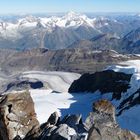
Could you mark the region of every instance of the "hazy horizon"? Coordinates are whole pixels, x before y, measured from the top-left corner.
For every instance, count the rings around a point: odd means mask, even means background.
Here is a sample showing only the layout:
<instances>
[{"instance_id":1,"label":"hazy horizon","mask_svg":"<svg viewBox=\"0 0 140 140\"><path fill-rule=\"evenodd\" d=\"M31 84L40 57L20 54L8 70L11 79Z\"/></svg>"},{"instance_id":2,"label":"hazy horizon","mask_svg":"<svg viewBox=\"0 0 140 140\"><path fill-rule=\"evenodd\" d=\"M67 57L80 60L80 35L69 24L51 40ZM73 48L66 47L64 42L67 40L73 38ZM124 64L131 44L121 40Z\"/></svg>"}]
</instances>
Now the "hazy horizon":
<instances>
[{"instance_id":1,"label":"hazy horizon","mask_svg":"<svg viewBox=\"0 0 140 140\"><path fill-rule=\"evenodd\" d=\"M35 16L62 16L69 13L69 12L73 12L79 14L84 14L88 16L88 15L95 16L122 16L120 15L124 16L127 15L125 16L129 15L128 16L140 14L140 12L79 12L71 11L68 11L64 12L44 12L40 13L42 12L38 13L40 12L32 13L0 13L0 16L3 17L8 17L8 16L10 17L15 16L19 16L19 17L32 15Z\"/></svg>"},{"instance_id":2,"label":"hazy horizon","mask_svg":"<svg viewBox=\"0 0 140 140\"><path fill-rule=\"evenodd\" d=\"M68 1L62 0L56 1L58 0L50 0L52 1L46 0L26 0L22 1L16 0L9 1L11 0L4 0L6 1L2 1L0 7L0 15L7 14L26 14L30 13L34 14L39 13L65 13L69 11L71 11L83 13L139 13L140 11L140 1L138 0L133 1L127 0L122 1L120 0L116 1L112 0L104 0L106 1L99 0L93 1L89 0L85 1L81 0L74 0Z\"/></svg>"}]
</instances>

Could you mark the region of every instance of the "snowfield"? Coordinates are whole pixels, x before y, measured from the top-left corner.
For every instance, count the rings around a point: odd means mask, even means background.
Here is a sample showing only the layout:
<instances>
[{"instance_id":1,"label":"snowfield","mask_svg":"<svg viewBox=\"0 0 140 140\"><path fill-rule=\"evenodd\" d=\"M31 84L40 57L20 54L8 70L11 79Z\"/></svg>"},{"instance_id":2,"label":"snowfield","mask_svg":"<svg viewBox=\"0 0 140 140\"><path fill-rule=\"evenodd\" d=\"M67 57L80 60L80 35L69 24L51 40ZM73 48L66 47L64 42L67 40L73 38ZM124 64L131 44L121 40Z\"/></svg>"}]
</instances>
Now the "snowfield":
<instances>
[{"instance_id":1,"label":"snowfield","mask_svg":"<svg viewBox=\"0 0 140 140\"><path fill-rule=\"evenodd\" d=\"M130 60L125 62L119 63L123 65L128 65L128 66L136 68L137 73L140 73L140 60Z\"/></svg>"},{"instance_id":2,"label":"snowfield","mask_svg":"<svg viewBox=\"0 0 140 140\"><path fill-rule=\"evenodd\" d=\"M45 123L48 119L50 115L56 111L57 111L60 116L63 117L68 114L82 114L84 120L88 116L89 112L93 111L92 110L92 105L93 101L100 99L100 94L97 95L99 96L92 96L94 95L89 93L85 94L81 93L81 94L60 93L52 92L52 90L31 90L30 92L32 97L35 104L35 111L37 114L37 119L39 120L40 124Z\"/></svg>"},{"instance_id":3,"label":"snowfield","mask_svg":"<svg viewBox=\"0 0 140 140\"><path fill-rule=\"evenodd\" d=\"M28 78L31 79L36 79L47 83L48 87L49 88L55 91L60 92L67 92L69 88L73 81L79 78L80 76L81 75L76 73L60 72L48 72L32 71L28 71L30 72L25 72L21 74L20 79Z\"/></svg>"}]
</instances>

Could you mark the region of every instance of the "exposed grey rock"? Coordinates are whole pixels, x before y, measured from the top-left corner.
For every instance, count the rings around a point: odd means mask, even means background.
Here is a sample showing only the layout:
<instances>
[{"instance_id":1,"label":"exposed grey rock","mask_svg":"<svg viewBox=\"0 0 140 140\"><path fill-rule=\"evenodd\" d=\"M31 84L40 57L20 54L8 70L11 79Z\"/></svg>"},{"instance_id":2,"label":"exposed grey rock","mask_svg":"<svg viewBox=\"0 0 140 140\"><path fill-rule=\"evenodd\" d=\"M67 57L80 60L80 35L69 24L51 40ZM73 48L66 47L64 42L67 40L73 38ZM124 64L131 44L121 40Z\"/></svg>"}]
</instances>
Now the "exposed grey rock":
<instances>
[{"instance_id":1,"label":"exposed grey rock","mask_svg":"<svg viewBox=\"0 0 140 140\"><path fill-rule=\"evenodd\" d=\"M51 136L51 139L54 140L58 139L59 140L61 138L67 140L69 140L73 138L71 137L76 137L77 135L76 131L72 128L70 127L66 124L62 124L56 129L55 133Z\"/></svg>"},{"instance_id":2,"label":"exposed grey rock","mask_svg":"<svg viewBox=\"0 0 140 140\"><path fill-rule=\"evenodd\" d=\"M109 101L105 100L101 100L97 102L93 105L93 110L94 112L87 118L86 123L87 127L90 129L89 132L88 136L88 140L122 140L139 140L140 138L140 137L130 131L121 129L118 125L115 120L115 109L114 107ZM92 123L93 125L89 124Z\"/></svg>"},{"instance_id":3,"label":"exposed grey rock","mask_svg":"<svg viewBox=\"0 0 140 140\"><path fill-rule=\"evenodd\" d=\"M72 127L73 126L74 126L80 123L80 120L82 124L82 116L80 115L70 115L65 118L65 121L62 122Z\"/></svg>"},{"instance_id":4,"label":"exposed grey rock","mask_svg":"<svg viewBox=\"0 0 140 140\"><path fill-rule=\"evenodd\" d=\"M83 133L87 133L87 132L83 124L82 120L82 116L80 115L69 115L67 116L60 122L66 124L71 127L75 129L75 131L79 134Z\"/></svg>"},{"instance_id":5,"label":"exposed grey rock","mask_svg":"<svg viewBox=\"0 0 140 140\"><path fill-rule=\"evenodd\" d=\"M96 124L94 123L101 124L103 125L104 123L106 126L115 125L116 125L115 114L115 108L111 103L106 100L100 100L100 101L93 104L93 112L90 113L85 122L85 125L88 130L94 125Z\"/></svg>"},{"instance_id":6,"label":"exposed grey rock","mask_svg":"<svg viewBox=\"0 0 140 140\"><path fill-rule=\"evenodd\" d=\"M51 138L51 134L52 136L57 128L57 126L54 126L49 128L47 127L44 129L43 130L38 139L43 140L47 140L45 139L49 140Z\"/></svg>"},{"instance_id":7,"label":"exposed grey rock","mask_svg":"<svg viewBox=\"0 0 140 140\"><path fill-rule=\"evenodd\" d=\"M140 137L139 137L133 133L129 131L125 130L122 130L122 129L118 127L114 127L104 126L100 124L97 125L99 126L95 126L90 129L88 139L86 140L113 140L111 139L116 140L139 140L140 138Z\"/></svg>"}]
</instances>

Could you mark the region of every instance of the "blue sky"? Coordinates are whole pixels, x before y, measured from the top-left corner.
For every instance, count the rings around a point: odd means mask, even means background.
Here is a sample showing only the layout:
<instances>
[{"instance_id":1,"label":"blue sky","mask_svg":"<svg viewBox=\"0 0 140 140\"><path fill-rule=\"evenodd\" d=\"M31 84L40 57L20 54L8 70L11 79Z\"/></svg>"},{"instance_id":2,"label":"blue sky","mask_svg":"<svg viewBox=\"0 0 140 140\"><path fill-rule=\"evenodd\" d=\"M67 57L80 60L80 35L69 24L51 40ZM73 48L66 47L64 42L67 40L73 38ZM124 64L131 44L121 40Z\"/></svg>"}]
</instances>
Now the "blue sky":
<instances>
[{"instance_id":1,"label":"blue sky","mask_svg":"<svg viewBox=\"0 0 140 140\"><path fill-rule=\"evenodd\" d=\"M7 13L13 13L17 14L24 13L37 13L56 12L66 12L70 11L81 12L140 12L140 0L0 0L0 14Z\"/></svg>"}]
</instances>

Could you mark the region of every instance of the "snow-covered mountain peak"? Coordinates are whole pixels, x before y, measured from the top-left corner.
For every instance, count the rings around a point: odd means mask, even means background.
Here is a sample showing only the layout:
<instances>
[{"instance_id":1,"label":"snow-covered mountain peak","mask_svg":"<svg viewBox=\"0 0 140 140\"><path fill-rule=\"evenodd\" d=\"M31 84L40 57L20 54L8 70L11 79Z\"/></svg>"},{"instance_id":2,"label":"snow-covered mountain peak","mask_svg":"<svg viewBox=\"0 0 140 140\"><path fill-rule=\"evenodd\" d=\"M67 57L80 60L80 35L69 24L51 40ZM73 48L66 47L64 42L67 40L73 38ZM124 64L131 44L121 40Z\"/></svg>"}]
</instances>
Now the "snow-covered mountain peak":
<instances>
[{"instance_id":1,"label":"snow-covered mountain peak","mask_svg":"<svg viewBox=\"0 0 140 140\"><path fill-rule=\"evenodd\" d=\"M27 27L36 27L39 21L39 19L31 15L30 15L28 16L27 16L18 20L17 25L18 27L22 26Z\"/></svg>"},{"instance_id":2,"label":"snow-covered mountain peak","mask_svg":"<svg viewBox=\"0 0 140 140\"><path fill-rule=\"evenodd\" d=\"M78 13L76 13L72 11L70 12L69 12L63 17L61 18L64 18L68 20L77 20L75 19L80 20L87 20L88 18L86 15Z\"/></svg>"},{"instance_id":3,"label":"snow-covered mountain peak","mask_svg":"<svg viewBox=\"0 0 140 140\"><path fill-rule=\"evenodd\" d=\"M33 22L37 22L38 20L39 19L31 15L29 15L25 17L18 20L18 22L21 22L19 23L24 22L28 22L32 23Z\"/></svg>"},{"instance_id":4,"label":"snow-covered mountain peak","mask_svg":"<svg viewBox=\"0 0 140 140\"><path fill-rule=\"evenodd\" d=\"M44 31L49 34L53 32L51 31L58 31L54 29L57 29L62 28L69 29L75 32L77 28L79 32L86 30L90 36L91 33L93 33L92 28L98 32L103 32L99 29L105 26L109 26L113 22L111 19L101 18L101 19L97 17L95 18L91 18L86 15L80 13L76 13L71 11L62 16L41 17L37 17L30 15L23 16L17 19L13 22L9 21L6 21L0 22L0 33L2 37L9 38L9 35L13 37L13 36L19 38L19 36L21 36L25 33L31 33L29 32L34 31L36 32L39 28L40 32L42 28L43 33ZM91 30L88 29L91 28ZM75 35L77 36L76 33ZM57 27L59 28L56 28Z\"/></svg>"},{"instance_id":5,"label":"snow-covered mountain peak","mask_svg":"<svg viewBox=\"0 0 140 140\"><path fill-rule=\"evenodd\" d=\"M70 18L79 16L79 14L75 12L71 11L69 12L64 16L70 17Z\"/></svg>"},{"instance_id":6,"label":"snow-covered mountain peak","mask_svg":"<svg viewBox=\"0 0 140 140\"><path fill-rule=\"evenodd\" d=\"M93 26L93 20L88 18L86 15L81 14L73 12L70 12L68 13L62 17L58 19L58 21L56 23L57 26L64 27L68 27L66 28L72 27L76 27L74 28L81 26L82 25Z\"/></svg>"},{"instance_id":7,"label":"snow-covered mountain peak","mask_svg":"<svg viewBox=\"0 0 140 140\"><path fill-rule=\"evenodd\" d=\"M80 26L89 26L94 28L99 22L102 23L100 22L105 22L107 25L108 20L104 18L99 19L97 18L90 18L83 14L76 13L72 11L70 12L69 12L65 15L61 17L51 16L53 17L37 17L30 15L26 16L22 18L18 19L16 23L7 23L7 25L6 27L10 24L11 27L13 24L14 29L16 26L16 29L20 29L20 27L25 27L23 28L28 27L26 28L33 27L37 27L38 23L42 25L42 27L49 28L49 30L52 28L56 27L56 26L64 28L76 28ZM3 29L3 24L4 26L6 22L5 22L1 24L1 25ZM105 24L101 24L100 26L101 26Z\"/></svg>"},{"instance_id":8,"label":"snow-covered mountain peak","mask_svg":"<svg viewBox=\"0 0 140 140\"><path fill-rule=\"evenodd\" d=\"M39 19L34 16L30 15L26 16L25 18L23 18L29 22L33 22L38 20Z\"/></svg>"}]
</instances>

